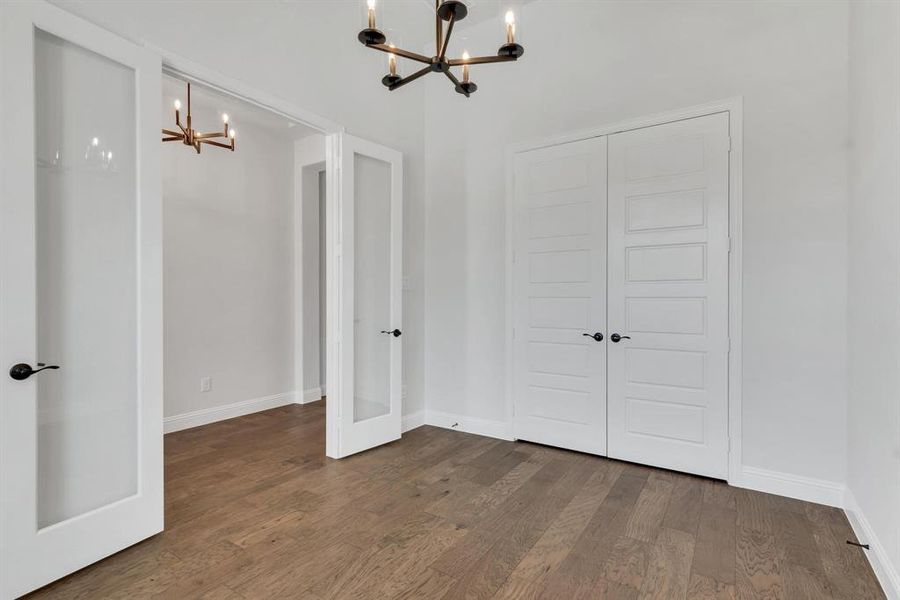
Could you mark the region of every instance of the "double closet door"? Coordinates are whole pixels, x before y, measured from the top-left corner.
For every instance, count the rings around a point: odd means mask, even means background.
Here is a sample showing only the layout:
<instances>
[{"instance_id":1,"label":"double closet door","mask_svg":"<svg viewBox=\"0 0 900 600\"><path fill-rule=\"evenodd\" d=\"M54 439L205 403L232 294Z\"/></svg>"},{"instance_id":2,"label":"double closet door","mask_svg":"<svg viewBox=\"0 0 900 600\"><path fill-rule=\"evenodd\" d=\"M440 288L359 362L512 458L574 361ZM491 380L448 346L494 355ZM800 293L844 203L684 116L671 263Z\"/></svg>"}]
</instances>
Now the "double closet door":
<instances>
[{"instance_id":1,"label":"double closet door","mask_svg":"<svg viewBox=\"0 0 900 600\"><path fill-rule=\"evenodd\" d=\"M513 358L514 430L515 438L712 477L727 478L728 447L728 200L729 148L728 113L721 113L518 153L515 158L513 245Z\"/></svg>"}]
</instances>

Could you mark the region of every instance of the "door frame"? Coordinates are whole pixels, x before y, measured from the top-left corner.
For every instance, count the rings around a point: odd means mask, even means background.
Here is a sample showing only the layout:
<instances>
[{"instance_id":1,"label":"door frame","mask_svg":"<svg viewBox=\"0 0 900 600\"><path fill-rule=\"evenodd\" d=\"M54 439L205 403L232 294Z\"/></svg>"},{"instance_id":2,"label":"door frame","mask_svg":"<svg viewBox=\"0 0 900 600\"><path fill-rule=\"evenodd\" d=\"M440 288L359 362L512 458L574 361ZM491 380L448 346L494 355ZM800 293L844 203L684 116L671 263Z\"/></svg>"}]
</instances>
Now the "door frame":
<instances>
[{"instance_id":1,"label":"door frame","mask_svg":"<svg viewBox=\"0 0 900 600\"><path fill-rule=\"evenodd\" d=\"M516 154L538 149L724 112L729 115L729 133L731 140L731 151L729 163L729 257L728 292L729 340L728 375L728 483L737 486L742 484L742 256L742 166L743 144L743 96L738 96L718 101L616 122L596 127L508 145L506 149L506 209L505 213L506 243L505 273L506 277L505 393L507 422L513 423L515 405L513 379L513 285L514 221L515 199L514 160Z\"/></svg>"},{"instance_id":2,"label":"door frame","mask_svg":"<svg viewBox=\"0 0 900 600\"><path fill-rule=\"evenodd\" d=\"M326 214L332 214L337 199L335 193L339 188L339 157L335 151L339 138L346 130L343 125L296 105L273 94L252 86L162 48L147 44L146 46L161 57L163 74L174 76L236 98L283 117L319 131L325 138L324 157L314 162L325 161L326 179ZM326 396L326 455L335 456L340 431L337 403ZM337 314L337 294L328 293L326 299L326 345L330 357L330 349L339 343L332 316ZM303 402L304 360L302 343L295 340L294 348L295 402ZM295 323L293 330L297 339L303 340L303 295L295 293L294 306ZM294 267L294 290L302 289L304 273L301 259ZM302 211L296 206L299 196L295 193L294 231L302 231ZM334 361L326 360L326 381L331 381ZM333 253L336 241L334 235L328 236L327 249L329 254ZM294 254L296 259L303 248L295 243ZM330 292L332 284L330 275L326 275L326 285Z\"/></svg>"}]
</instances>

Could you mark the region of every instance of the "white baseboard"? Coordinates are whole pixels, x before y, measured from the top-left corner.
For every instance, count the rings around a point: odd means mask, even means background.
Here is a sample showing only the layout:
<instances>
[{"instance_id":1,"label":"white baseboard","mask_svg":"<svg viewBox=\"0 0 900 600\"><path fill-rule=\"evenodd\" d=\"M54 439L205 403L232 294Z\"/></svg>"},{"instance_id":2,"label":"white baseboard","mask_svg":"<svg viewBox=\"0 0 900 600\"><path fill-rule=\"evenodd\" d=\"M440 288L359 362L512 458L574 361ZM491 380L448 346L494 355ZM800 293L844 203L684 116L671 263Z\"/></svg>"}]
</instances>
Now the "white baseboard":
<instances>
[{"instance_id":1,"label":"white baseboard","mask_svg":"<svg viewBox=\"0 0 900 600\"><path fill-rule=\"evenodd\" d=\"M425 424L444 428L509 441L513 440L511 424L504 421L496 421L429 410L425 410Z\"/></svg>"},{"instance_id":2,"label":"white baseboard","mask_svg":"<svg viewBox=\"0 0 900 600\"><path fill-rule=\"evenodd\" d=\"M792 498L840 508L844 507L845 485L836 482L811 478L775 471L744 466L739 478L728 482L734 486L788 497Z\"/></svg>"},{"instance_id":3,"label":"white baseboard","mask_svg":"<svg viewBox=\"0 0 900 600\"><path fill-rule=\"evenodd\" d=\"M425 410L421 410L410 414L403 415L402 420L402 432L406 432L417 428L425 424Z\"/></svg>"},{"instance_id":4,"label":"white baseboard","mask_svg":"<svg viewBox=\"0 0 900 600\"><path fill-rule=\"evenodd\" d=\"M860 542L869 544L869 550L863 550L871 565L886 595L889 600L900 600L900 574L891 562L885 549L852 493L847 489L845 500L845 511L856 536Z\"/></svg>"},{"instance_id":5,"label":"white baseboard","mask_svg":"<svg viewBox=\"0 0 900 600\"><path fill-rule=\"evenodd\" d=\"M163 419L164 433L170 433L204 425L290 404L295 403L295 391L278 394L237 402L222 406L199 410L167 417Z\"/></svg>"},{"instance_id":6,"label":"white baseboard","mask_svg":"<svg viewBox=\"0 0 900 600\"><path fill-rule=\"evenodd\" d=\"M305 404L321 400L324 395L323 388L319 387L315 387L303 391L302 397L297 397L297 404Z\"/></svg>"}]
</instances>

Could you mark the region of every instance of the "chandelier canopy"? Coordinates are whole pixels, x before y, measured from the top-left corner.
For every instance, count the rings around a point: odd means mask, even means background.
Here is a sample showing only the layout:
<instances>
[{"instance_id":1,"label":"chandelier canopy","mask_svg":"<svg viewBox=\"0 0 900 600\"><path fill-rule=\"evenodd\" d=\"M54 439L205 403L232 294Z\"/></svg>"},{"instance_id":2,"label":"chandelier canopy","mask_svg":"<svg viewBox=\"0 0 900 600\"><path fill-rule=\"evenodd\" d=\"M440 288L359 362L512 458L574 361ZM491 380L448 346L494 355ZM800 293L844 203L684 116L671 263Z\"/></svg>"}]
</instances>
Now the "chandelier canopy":
<instances>
[{"instance_id":1,"label":"chandelier canopy","mask_svg":"<svg viewBox=\"0 0 900 600\"><path fill-rule=\"evenodd\" d=\"M466 4L460 0L435 0L435 55L431 57L398 48L389 43L384 33L376 27L376 0L367 0L367 27L358 33L358 41L369 47L389 54L389 72L381 81L391 92L431 72L442 73L453 83L457 92L467 97L477 90L477 85L470 80L470 65L515 61L524 54L524 48L515 41L515 16L511 10L505 14L506 30L506 41L494 56L471 57L465 51L459 59L446 58L446 53L455 23L465 18L468 12ZM427 65L407 77L401 77L397 71L397 56ZM452 72L451 67L461 67L462 81Z\"/></svg>"}]
</instances>

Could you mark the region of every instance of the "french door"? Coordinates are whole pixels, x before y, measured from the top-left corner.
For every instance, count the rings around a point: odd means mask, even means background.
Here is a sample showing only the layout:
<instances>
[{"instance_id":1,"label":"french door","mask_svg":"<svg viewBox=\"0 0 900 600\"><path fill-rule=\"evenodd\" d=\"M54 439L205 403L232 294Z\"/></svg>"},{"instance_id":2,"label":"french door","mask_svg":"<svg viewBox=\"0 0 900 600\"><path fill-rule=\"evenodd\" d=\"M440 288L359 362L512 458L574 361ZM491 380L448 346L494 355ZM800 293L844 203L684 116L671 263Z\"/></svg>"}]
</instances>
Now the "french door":
<instances>
[{"instance_id":1,"label":"french door","mask_svg":"<svg viewBox=\"0 0 900 600\"><path fill-rule=\"evenodd\" d=\"M334 175L338 184L327 187L332 193L326 200L328 236L335 240L328 248L327 297L336 299L328 303L327 317L329 356L327 362L327 455L336 458L343 457L401 438L402 294L402 153L343 133L328 137L328 152L331 160L339 166Z\"/></svg>"},{"instance_id":2,"label":"french door","mask_svg":"<svg viewBox=\"0 0 900 600\"><path fill-rule=\"evenodd\" d=\"M514 375L515 410L514 429L517 438L597 454L606 454L606 239L607 233L606 200L607 140L604 136L515 155L515 253L513 265Z\"/></svg>"},{"instance_id":3,"label":"french door","mask_svg":"<svg viewBox=\"0 0 900 600\"><path fill-rule=\"evenodd\" d=\"M161 205L158 156L159 138L160 61L145 50L44 2L5 2L0 5L0 87L3 118L0 122L0 383L0 598L17 597L163 530Z\"/></svg>"},{"instance_id":4,"label":"french door","mask_svg":"<svg viewBox=\"0 0 900 600\"><path fill-rule=\"evenodd\" d=\"M728 202L729 146L728 113L719 113L520 153L515 156L512 271L514 434L516 438L719 478L727 478L728 434Z\"/></svg>"}]
</instances>

